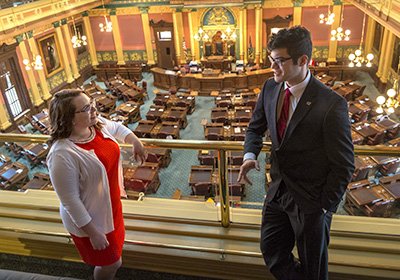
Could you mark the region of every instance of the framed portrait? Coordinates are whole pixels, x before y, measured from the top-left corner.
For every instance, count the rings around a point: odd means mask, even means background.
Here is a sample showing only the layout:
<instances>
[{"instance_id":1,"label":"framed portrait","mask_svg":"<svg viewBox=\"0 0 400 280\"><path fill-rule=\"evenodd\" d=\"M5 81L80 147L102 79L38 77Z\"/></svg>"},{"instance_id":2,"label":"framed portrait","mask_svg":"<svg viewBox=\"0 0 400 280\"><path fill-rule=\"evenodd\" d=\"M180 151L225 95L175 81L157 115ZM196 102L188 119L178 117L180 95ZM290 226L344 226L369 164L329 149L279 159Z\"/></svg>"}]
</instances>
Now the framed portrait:
<instances>
[{"instance_id":1,"label":"framed portrait","mask_svg":"<svg viewBox=\"0 0 400 280\"><path fill-rule=\"evenodd\" d=\"M71 36L74 36L76 33L79 34L81 37L86 35L84 33L83 23L81 22L75 24L76 32L75 34L75 32L74 25L71 25L70 28ZM75 49L75 52L77 56L78 56L85 53L87 50L87 46L86 46L82 44L81 46ZM70 41L69 43L71 43Z\"/></svg>"},{"instance_id":2,"label":"framed portrait","mask_svg":"<svg viewBox=\"0 0 400 280\"><path fill-rule=\"evenodd\" d=\"M62 70L63 67L60 53L58 43L55 38L55 34L51 34L51 35L38 39L38 43L41 57L42 57L42 61L45 67L46 76L49 77L53 75Z\"/></svg>"}]
</instances>

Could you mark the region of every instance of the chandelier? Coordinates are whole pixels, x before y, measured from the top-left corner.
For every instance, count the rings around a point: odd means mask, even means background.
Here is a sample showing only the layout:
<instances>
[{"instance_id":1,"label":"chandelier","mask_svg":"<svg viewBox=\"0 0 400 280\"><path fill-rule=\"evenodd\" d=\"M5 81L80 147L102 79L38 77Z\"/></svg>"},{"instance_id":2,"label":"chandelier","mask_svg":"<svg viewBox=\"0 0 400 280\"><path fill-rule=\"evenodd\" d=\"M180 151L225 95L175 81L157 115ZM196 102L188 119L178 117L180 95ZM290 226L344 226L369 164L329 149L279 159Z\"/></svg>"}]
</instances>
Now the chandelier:
<instances>
[{"instance_id":1,"label":"chandelier","mask_svg":"<svg viewBox=\"0 0 400 280\"><path fill-rule=\"evenodd\" d=\"M80 30L77 30L74 20L74 18L72 18L73 20L74 35L71 39L72 45L73 43L73 48L79 48L79 47L87 45L87 39L85 35L81 35L79 31Z\"/></svg>"},{"instance_id":2,"label":"chandelier","mask_svg":"<svg viewBox=\"0 0 400 280\"><path fill-rule=\"evenodd\" d=\"M35 70L43 70L43 66L42 59L40 55L37 55L33 57L33 61L32 62L27 59L23 59L23 64L25 65L25 69L28 71L32 69L33 68Z\"/></svg>"},{"instance_id":3,"label":"chandelier","mask_svg":"<svg viewBox=\"0 0 400 280\"><path fill-rule=\"evenodd\" d=\"M194 35L193 38L200 43L201 55L201 59L204 59L204 53L203 46L203 42L205 42L209 41L210 37L209 36L200 26L199 29Z\"/></svg>"},{"instance_id":4,"label":"chandelier","mask_svg":"<svg viewBox=\"0 0 400 280\"><path fill-rule=\"evenodd\" d=\"M334 21L335 17L335 14L332 12L331 14L330 7L330 3L328 6L328 12L326 16L324 15L326 14L320 14L319 17L320 20L319 21L320 24L324 24L324 23L328 25L332 25Z\"/></svg>"},{"instance_id":5,"label":"chandelier","mask_svg":"<svg viewBox=\"0 0 400 280\"><path fill-rule=\"evenodd\" d=\"M374 56L372 53L367 54L365 58L363 55L363 51L362 48L364 35L365 23L366 15L364 12L362 31L361 37L360 44L359 48L353 53L350 54L348 58L350 59L349 67L361 67L364 63L366 67L371 67L372 65L371 61L373 60Z\"/></svg>"},{"instance_id":6,"label":"chandelier","mask_svg":"<svg viewBox=\"0 0 400 280\"><path fill-rule=\"evenodd\" d=\"M344 6L342 6L342 8L340 18L340 26L336 29L331 31L331 41L340 41L344 40L345 41L349 41L351 32L349 28L345 30L342 28L344 16L343 17L344 11Z\"/></svg>"},{"instance_id":7,"label":"chandelier","mask_svg":"<svg viewBox=\"0 0 400 280\"><path fill-rule=\"evenodd\" d=\"M102 32L111 32L112 30L112 22L108 20L106 15L104 15L105 23L100 23L99 25L101 33ZM102 1L102 5L103 9L105 9L104 2L103 0Z\"/></svg>"},{"instance_id":8,"label":"chandelier","mask_svg":"<svg viewBox=\"0 0 400 280\"><path fill-rule=\"evenodd\" d=\"M376 110L377 113L381 114L385 111L382 109L386 106L388 113L394 113L396 108L400 105L399 98L400 100L399 76L400 78L400 55L399 57L399 63L397 67L397 76L394 81L393 84L392 88L388 89L386 93L387 97L387 100L384 95L379 95L376 100L379 105L379 106Z\"/></svg>"}]
</instances>

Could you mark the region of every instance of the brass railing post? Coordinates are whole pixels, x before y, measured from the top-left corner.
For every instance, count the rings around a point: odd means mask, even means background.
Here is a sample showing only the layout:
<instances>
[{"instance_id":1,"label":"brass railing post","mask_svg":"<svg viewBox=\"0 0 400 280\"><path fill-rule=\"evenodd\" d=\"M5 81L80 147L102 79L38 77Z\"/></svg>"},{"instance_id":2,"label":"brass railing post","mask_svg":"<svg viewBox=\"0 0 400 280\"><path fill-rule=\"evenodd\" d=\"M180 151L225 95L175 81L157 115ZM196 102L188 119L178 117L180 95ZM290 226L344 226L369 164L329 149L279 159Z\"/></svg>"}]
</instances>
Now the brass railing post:
<instances>
[{"instance_id":1,"label":"brass railing post","mask_svg":"<svg viewBox=\"0 0 400 280\"><path fill-rule=\"evenodd\" d=\"M227 163L226 150L222 149L218 149L218 164L219 180L218 184L219 192L219 198L221 213L221 223L223 227L229 227L230 223L229 197L229 193L228 172Z\"/></svg>"}]
</instances>

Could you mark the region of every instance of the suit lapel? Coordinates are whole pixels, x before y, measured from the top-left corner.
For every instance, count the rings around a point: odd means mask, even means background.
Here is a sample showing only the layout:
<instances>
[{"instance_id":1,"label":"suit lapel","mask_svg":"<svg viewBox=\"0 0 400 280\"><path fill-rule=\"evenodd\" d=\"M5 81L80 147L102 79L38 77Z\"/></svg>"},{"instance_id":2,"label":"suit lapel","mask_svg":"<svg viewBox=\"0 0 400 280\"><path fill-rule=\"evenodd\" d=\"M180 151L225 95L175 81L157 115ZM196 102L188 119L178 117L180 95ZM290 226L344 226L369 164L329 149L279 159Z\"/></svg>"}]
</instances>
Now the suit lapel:
<instances>
[{"instance_id":1,"label":"suit lapel","mask_svg":"<svg viewBox=\"0 0 400 280\"><path fill-rule=\"evenodd\" d=\"M312 75L311 79L297 105L292 117L286 130L282 144L289 138L296 127L299 123L305 116L312 107L314 104L314 100L316 93L313 86L314 82L314 78Z\"/></svg>"},{"instance_id":2,"label":"suit lapel","mask_svg":"<svg viewBox=\"0 0 400 280\"><path fill-rule=\"evenodd\" d=\"M272 96L270 104L267 105L271 107L269 111L271 115L270 114L271 123L270 127L271 139L273 143L278 143L277 128L276 123L277 125L277 109L280 92L283 85L283 83L278 83L275 87L273 91L271 96Z\"/></svg>"}]
</instances>

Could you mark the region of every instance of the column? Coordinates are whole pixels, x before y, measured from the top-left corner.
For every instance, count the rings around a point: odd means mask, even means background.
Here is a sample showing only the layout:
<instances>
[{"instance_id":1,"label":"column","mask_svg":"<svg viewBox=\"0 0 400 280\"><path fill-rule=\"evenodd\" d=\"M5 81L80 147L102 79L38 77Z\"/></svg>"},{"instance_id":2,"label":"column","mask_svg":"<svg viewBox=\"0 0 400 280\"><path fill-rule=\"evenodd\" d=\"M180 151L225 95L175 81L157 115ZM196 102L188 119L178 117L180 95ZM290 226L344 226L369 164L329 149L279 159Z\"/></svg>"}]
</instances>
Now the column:
<instances>
[{"instance_id":1,"label":"column","mask_svg":"<svg viewBox=\"0 0 400 280\"><path fill-rule=\"evenodd\" d=\"M22 71L26 71L27 76L29 81L31 92L31 100L32 104L36 107L40 106L43 102L42 97L41 99L39 91L33 71L37 71L32 68L29 70L25 70L25 69ZM19 44L19 48L22 55L22 59L27 59L30 61L28 62L33 62L34 58L29 56L24 39L25 39L23 35L16 37L16 40Z\"/></svg>"},{"instance_id":2,"label":"column","mask_svg":"<svg viewBox=\"0 0 400 280\"><path fill-rule=\"evenodd\" d=\"M113 9L110 14L110 18L112 23L112 30L115 47L115 48L117 55L117 64L120 65L125 65L125 63L123 54L122 43L119 28L118 20L115 9Z\"/></svg>"},{"instance_id":3,"label":"column","mask_svg":"<svg viewBox=\"0 0 400 280\"><path fill-rule=\"evenodd\" d=\"M47 100L51 98L52 96L50 93L48 86L47 81L45 74L45 70L43 69L41 70L37 70L39 77L42 93L42 98L43 100ZM35 39L32 37L28 39L29 46L33 56L40 54L37 47ZM43 59L42 57L42 61L43 63Z\"/></svg>"},{"instance_id":4,"label":"column","mask_svg":"<svg viewBox=\"0 0 400 280\"><path fill-rule=\"evenodd\" d=\"M380 78L380 81L385 84L388 82L389 69L390 69L394 51L394 47L395 35L391 32L388 30L387 40L386 44L381 46L386 49L383 51L384 55L383 63L384 62L382 69L382 74Z\"/></svg>"},{"instance_id":5,"label":"column","mask_svg":"<svg viewBox=\"0 0 400 280\"><path fill-rule=\"evenodd\" d=\"M66 74L67 80L68 83L72 83L74 80L73 76L72 75L70 64L67 54L65 43L61 29L60 24L60 22L54 22L53 25L56 32L56 36L61 53L61 58L63 62L64 68Z\"/></svg>"},{"instance_id":6,"label":"column","mask_svg":"<svg viewBox=\"0 0 400 280\"><path fill-rule=\"evenodd\" d=\"M302 19L302 11L301 2L296 1L294 2L293 19L293 24L294 26L299 25L301 25Z\"/></svg>"},{"instance_id":7,"label":"column","mask_svg":"<svg viewBox=\"0 0 400 280\"><path fill-rule=\"evenodd\" d=\"M335 2L335 4L333 7L333 13L336 15L333 23L331 26L331 31L334 30L336 30L340 25L340 16L342 12L342 5ZM331 40L329 41L328 58L327 62L336 62L337 60L336 56L337 52L338 42L337 40L333 41Z\"/></svg>"},{"instance_id":8,"label":"column","mask_svg":"<svg viewBox=\"0 0 400 280\"><path fill-rule=\"evenodd\" d=\"M260 64L260 62L262 62L261 54L262 52L262 27L262 12L261 5L256 5L255 10L256 24L255 37L256 35L255 46L255 62L256 64Z\"/></svg>"},{"instance_id":9,"label":"column","mask_svg":"<svg viewBox=\"0 0 400 280\"><path fill-rule=\"evenodd\" d=\"M376 22L373 18L368 16L368 21L365 39L365 45L364 50L365 48L365 53L367 54L372 52L373 41L374 37L374 31L376 26Z\"/></svg>"},{"instance_id":10,"label":"column","mask_svg":"<svg viewBox=\"0 0 400 280\"><path fill-rule=\"evenodd\" d=\"M93 37L91 29L91 26L90 21L88 16L88 12L84 12L82 16L83 16L83 18L85 34L87 38L89 54L90 54L91 62L92 66L96 66L100 63L98 63L96 51Z\"/></svg>"},{"instance_id":11,"label":"column","mask_svg":"<svg viewBox=\"0 0 400 280\"><path fill-rule=\"evenodd\" d=\"M245 39L243 35L243 31L244 21L244 14L246 11L247 10L243 7L242 6L239 10L239 33L240 31L239 38L239 48L240 60L244 60L244 49L245 45L244 41Z\"/></svg>"},{"instance_id":12,"label":"column","mask_svg":"<svg viewBox=\"0 0 400 280\"><path fill-rule=\"evenodd\" d=\"M147 56L147 64L151 65L155 64L153 51L152 44L152 38L150 29L148 11L149 7L142 7L140 8L142 23L144 33L146 50Z\"/></svg>"},{"instance_id":13,"label":"column","mask_svg":"<svg viewBox=\"0 0 400 280\"><path fill-rule=\"evenodd\" d=\"M173 13L173 18L174 38L175 50L177 62L178 64L185 63L185 58L181 56L183 56L182 44L183 42L183 25L182 10L181 8L177 8Z\"/></svg>"},{"instance_id":14,"label":"column","mask_svg":"<svg viewBox=\"0 0 400 280\"><path fill-rule=\"evenodd\" d=\"M381 44L381 48L379 58L378 71L377 69L376 76L381 79L383 71L385 62L384 60L386 50L387 51L386 47L388 38L388 33L389 33L388 29L385 28L383 38Z\"/></svg>"},{"instance_id":15,"label":"column","mask_svg":"<svg viewBox=\"0 0 400 280\"><path fill-rule=\"evenodd\" d=\"M242 32L244 48L243 49L244 60L244 64L247 64L248 60L248 45L247 30L248 26L247 21L247 7L244 8L243 17L243 21Z\"/></svg>"},{"instance_id":16,"label":"column","mask_svg":"<svg viewBox=\"0 0 400 280\"><path fill-rule=\"evenodd\" d=\"M61 27L63 34L67 40L66 45L67 50L70 58L70 60L72 71L73 78L76 79L80 77L80 75L77 62L76 52L75 52L72 44L71 39L75 34L76 33L71 34L67 20L63 19L61 22ZM85 34L79 34L82 36Z\"/></svg>"},{"instance_id":17,"label":"column","mask_svg":"<svg viewBox=\"0 0 400 280\"><path fill-rule=\"evenodd\" d=\"M188 16L189 25L190 35L190 39L191 51L192 55L191 59L194 60L196 56L195 46L195 42L194 35L196 31L197 30L194 30L193 18L192 11L194 11L192 8L190 11L189 9Z\"/></svg>"},{"instance_id":18,"label":"column","mask_svg":"<svg viewBox=\"0 0 400 280\"><path fill-rule=\"evenodd\" d=\"M12 125L10 121L9 120L9 115L6 109L6 107L4 103L4 100L1 95L0 98L0 130L4 130L8 128Z\"/></svg>"}]
</instances>

